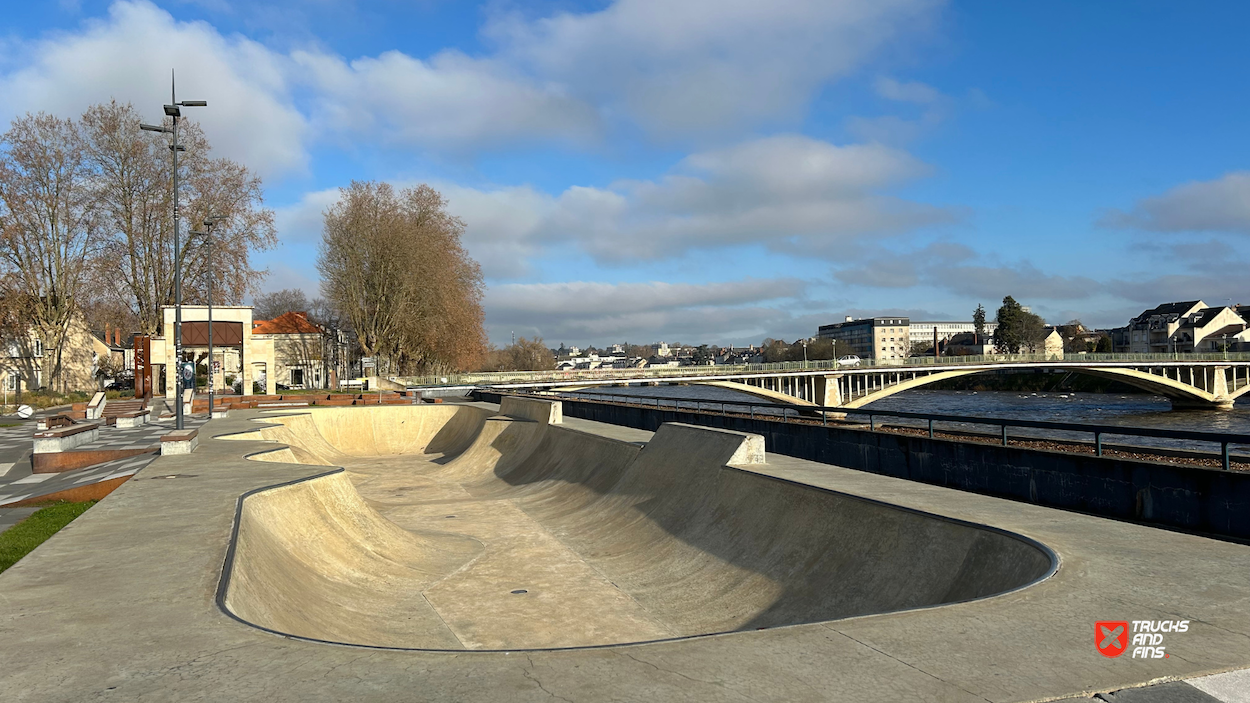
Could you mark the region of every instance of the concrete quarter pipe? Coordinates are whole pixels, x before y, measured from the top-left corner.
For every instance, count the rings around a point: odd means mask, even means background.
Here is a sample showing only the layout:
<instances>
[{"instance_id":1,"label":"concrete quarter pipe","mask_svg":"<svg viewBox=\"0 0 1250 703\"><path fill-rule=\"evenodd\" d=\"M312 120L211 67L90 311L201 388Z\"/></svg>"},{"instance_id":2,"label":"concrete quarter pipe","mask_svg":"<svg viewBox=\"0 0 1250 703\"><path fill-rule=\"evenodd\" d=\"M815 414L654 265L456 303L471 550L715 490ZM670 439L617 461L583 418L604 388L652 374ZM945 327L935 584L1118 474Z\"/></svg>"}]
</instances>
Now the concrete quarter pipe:
<instances>
[{"instance_id":1,"label":"concrete quarter pipe","mask_svg":"<svg viewBox=\"0 0 1250 703\"><path fill-rule=\"evenodd\" d=\"M285 445L252 459L341 467L308 479L251 492L240 500L235 535L218 598L224 610L246 623L289 636L361 646L440 650L517 650L604 646L782 626L961 602L1021 588L1053 574L1056 559L1047 548L1016 535L761 475L750 469L766 462L760 436L674 424L664 425L645 446L582 433L560 424L559 403L508 398L497 416L478 406L441 405L318 409L266 419L267 426L232 437L267 440Z\"/></svg>"}]
</instances>

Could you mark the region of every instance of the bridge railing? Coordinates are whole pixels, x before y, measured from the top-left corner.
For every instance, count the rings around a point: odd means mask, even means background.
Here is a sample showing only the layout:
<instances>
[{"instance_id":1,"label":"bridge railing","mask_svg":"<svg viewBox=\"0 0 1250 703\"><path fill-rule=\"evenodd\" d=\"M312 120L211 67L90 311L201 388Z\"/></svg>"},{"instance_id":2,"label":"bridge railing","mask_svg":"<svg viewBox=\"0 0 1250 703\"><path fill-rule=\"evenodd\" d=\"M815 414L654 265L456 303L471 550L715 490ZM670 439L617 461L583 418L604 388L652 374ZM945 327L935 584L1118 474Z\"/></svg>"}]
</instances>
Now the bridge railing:
<instances>
[{"instance_id":1,"label":"bridge railing","mask_svg":"<svg viewBox=\"0 0 1250 703\"><path fill-rule=\"evenodd\" d=\"M967 356L915 357L893 360L862 359L855 367L841 366L834 360L821 360L754 364L628 368L609 368L556 371L475 372L434 376L409 376L392 379L411 387L425 387L469 385L493 385L513 383L571 382L622 379L663 379L669 377L709 376L742 373L796 372L864 368L902 369L941 365L1004 365L1045 362L1089 363L1174 362L1178 363L1227 361L1232 362L1250 362L1250 352L1219 353L1125 354L1072 354L1058 355L1036 354L1000 354Z\"/></svg>"},{"instance_id":2,"label":"bridge railing","mask_svg":"<svg viewBox=\"0 0 1250 703\"><path fill-rule=\"evenodd\" d=\"M780 417L783 423L792 419L820 417L822 424L828 426L831 414L836 420L849 415L867 416L870 431L877 431L877 418L884 417L921 420L927 422L928 437L934 438L936 422L970 425L987 425L999 428L1002 446L1009 444L1009 428L1038 429L1092 435L1096 456L1103 456L1103 439L1105 435L1172 439L1218 445L1223 470L1230 470L1230 446L1250 447L1250 434L1213 432L1081 423L1069 423L1002 418L863 409L848 410L844 408L817 406L797 406L778 402L693 399L688 397L615 393L599 393L591 391L534 391L510 393L521 396L622 403L702 412L708 409L726 416L731 410L754 418ZM1017 439L1039 439L1018 436Z\"/></svg>"}]
</instances>

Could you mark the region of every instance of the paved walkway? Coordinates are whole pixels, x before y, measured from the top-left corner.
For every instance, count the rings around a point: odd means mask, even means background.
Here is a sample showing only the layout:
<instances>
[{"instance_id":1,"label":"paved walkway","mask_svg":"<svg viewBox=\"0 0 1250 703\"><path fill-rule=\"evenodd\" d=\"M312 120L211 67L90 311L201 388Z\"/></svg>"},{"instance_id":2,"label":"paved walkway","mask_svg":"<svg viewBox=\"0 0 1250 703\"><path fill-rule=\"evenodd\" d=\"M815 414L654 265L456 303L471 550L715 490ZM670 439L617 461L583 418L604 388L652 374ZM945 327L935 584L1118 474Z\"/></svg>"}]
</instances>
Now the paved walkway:
<instances>
[{"instance_id":1,"label":"paved walkway","mask_svg":"<svg viewBox=\"0 0 1250 703\"><path fill-rule=\"evenodd\" d=\"M21 508L0 508L0 533L4 532L35 512L39 508L29 507Z\"/></svg>"},{"instance_id":2,"label":"paved walkway","mask_svg":"<svg viewBox=\"0 0 1250 703\"><path fill-rule=\"evenodd\" d=\"M36 431L34 422L27 422L18 427L0 428L0 506L29 498L115 478L132 475L156 458L157 453L145 453L85 468L56 473L33 474L31 466L32 434ZM79 446L75 450L119 450L152 448L159 451L160 437L175 428L175 420L169 419L150 423L136 428L119 428L102 424L98 440ZM204 416L188 416L184 423L187 428L199 428L208 420ZM164 407L159 404L153 411Z\"/></svg>"}]
</instances>

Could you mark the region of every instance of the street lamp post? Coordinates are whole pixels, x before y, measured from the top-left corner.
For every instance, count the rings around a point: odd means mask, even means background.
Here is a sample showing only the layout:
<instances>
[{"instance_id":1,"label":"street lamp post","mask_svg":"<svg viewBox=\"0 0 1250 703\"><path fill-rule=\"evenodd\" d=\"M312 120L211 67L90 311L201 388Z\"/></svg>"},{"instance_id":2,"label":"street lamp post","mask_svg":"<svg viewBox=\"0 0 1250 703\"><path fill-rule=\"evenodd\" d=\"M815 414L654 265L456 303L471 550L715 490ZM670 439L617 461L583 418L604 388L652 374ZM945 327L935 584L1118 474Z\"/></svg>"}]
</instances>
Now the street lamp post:
<instances>
[{"instance_id":1,"label":"street lamp post","mask_svg":"<svg viewBox=\"0 0 1250 703\"><path fill-rule=\"evenodd\" d=\"M173 197L175 304L174 348L176 383L176 429L184 429L185 422L182 398L183 387L181 329L182 314L181 307L181 252L179 222L179 197L178 152L186 150L178 142L178 121L181 116L180 107L207 107L206 101L177 101L173 76L171 71L171 103L164 105L164 114L172 119L172 128L145 124L140 124L141 130L173 134L170 149L173 155L172 169L173 173ZM194 388L194 376L192 376L192 388Z\"/></svg>"}]
</instances>

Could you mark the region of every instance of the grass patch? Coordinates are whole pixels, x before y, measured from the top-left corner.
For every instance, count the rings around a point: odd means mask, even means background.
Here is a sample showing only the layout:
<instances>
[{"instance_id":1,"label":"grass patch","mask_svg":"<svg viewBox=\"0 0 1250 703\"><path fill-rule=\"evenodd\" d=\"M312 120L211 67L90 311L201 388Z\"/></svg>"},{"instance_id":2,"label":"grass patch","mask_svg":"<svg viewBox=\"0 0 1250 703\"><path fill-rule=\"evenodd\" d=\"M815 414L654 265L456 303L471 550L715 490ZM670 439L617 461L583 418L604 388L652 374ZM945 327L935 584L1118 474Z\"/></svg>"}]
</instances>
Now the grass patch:
<instances>
[{"instance_id":1,"label":"grass patch","mask_svg":"<svg viewBox=\"0 0 1250 703\"><path fill-rule=\"evenodd\" d=\"M72 502L61 501L43 507L15 526L0 534L0 572L4 571L92 506L98 501Z\"/></svg>"},{"instance_id":2,"label":"grass patch","mask_svg":"<svg viewBox=\"0 0 1250 703\"><path fill-rule=\"evenodd\" d=\"M16 427L20 426L24 423L0 423L0 428Z\"/></svg>"}]
</instances>

